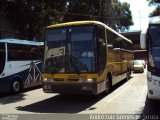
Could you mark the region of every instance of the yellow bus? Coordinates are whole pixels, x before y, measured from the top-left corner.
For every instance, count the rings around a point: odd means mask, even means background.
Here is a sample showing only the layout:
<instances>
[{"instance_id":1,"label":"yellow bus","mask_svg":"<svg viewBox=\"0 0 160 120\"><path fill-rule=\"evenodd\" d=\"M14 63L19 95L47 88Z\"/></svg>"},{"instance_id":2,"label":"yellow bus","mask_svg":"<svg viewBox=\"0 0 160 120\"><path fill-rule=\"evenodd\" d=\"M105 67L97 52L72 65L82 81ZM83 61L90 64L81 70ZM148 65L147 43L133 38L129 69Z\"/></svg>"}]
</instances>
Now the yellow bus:
<instances>
[{"instance_id":1,"label":"yellow bus","mask_svg":"<svg viewBox=\"0 0 160 120\"><path fill-rule=\"evenodd\" d=\"M112 90L112 86L124 79L128 79L130 77L133 66L133 60L134 58L132 50L132 42L112 29L106 25L100 22L96 21L77 21L75 22L71 22L52 25L47 27L44 58L44 63L42 75L43 77L43 91L47 93L78 94L89 94L96 95L104 91L108 93Z\"/></svg>"}]
</instances>

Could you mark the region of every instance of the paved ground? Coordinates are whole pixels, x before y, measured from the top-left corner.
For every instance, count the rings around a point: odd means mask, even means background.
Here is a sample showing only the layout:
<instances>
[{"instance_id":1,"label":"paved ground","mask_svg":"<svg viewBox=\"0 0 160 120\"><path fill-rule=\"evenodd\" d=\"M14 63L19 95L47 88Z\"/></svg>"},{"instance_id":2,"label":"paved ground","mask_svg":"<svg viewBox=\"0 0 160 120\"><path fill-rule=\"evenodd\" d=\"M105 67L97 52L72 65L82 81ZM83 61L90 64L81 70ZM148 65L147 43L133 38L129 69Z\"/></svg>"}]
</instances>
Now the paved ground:
<instances>
[{"instance_id":1,"label":"paved ground","mask_svg":"<svg viewBox=\"0 0 160 120\"><path fill-rule=\"evenodd\" d=\"M28 91L22 93L18 95L14 95L2 96L0 98L0 113L19 114L35 114L39 113L44 115L49 112L53 119L52 115L57 116L67 116L71 119L77 118L76 117L70 117L75 114L84 114L88 115L83 117L88 117L90 115L87 114L143 114L156 114L160 113L160 102L158 101L151 101L146 98L147 92L146 70L143 74L141 73L133 74L131 79L128 81L124 81L115 86L113 92L108 95L102 94L95 96L70 95L49 94L43 93L42 89L41 88Z\"/></svg>"}]
</instances>

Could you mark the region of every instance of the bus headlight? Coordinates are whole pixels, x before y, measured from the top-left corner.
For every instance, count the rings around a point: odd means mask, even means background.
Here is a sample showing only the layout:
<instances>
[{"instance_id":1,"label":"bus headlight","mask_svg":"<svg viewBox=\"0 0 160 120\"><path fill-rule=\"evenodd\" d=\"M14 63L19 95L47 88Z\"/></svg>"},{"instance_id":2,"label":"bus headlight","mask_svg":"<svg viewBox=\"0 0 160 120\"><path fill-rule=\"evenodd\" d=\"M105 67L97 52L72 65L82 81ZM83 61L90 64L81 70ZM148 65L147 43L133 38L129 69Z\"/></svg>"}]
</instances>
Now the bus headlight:
<instances>
[{"instance_id":1,"label":"bus headlight","mask_svg":"<svg viewBox=\"0 0 160 120\"><path fill-rule=\"evenodd\" d=\"M92 79L92 78L87 79L81 78L78 80L81 82L87 82L92 83L90 82L95 82L95 78Z\"/></svg>"},{"instance_id":2,"label":"bus headlight","mask_svg":"<svg viewBox=\"0 0 160 120\"><path fill-rule=\"evenodd\" d=\"M49 82L53 81L53 78L44 78L43 81L48 81Z\"/></svg>"},{"instance_id":3,"label":"bus headlight","mask_svg":"<svg viewBox=\"0 0 160 120\"><path fill-rule=\"evenodd\" d=\"M87 79L86 82L93 82L95 80L91 79Z\"/></svg>"},{"instance_id":4,"label":"bus headlight","mask_svg":"<svg viewBox=\"0 0 160 120\"><path fill-rule=\"evenodd\" d=\"M43 81L47 81L47 78L44 78Z\"/></svg>"}]
</instances>

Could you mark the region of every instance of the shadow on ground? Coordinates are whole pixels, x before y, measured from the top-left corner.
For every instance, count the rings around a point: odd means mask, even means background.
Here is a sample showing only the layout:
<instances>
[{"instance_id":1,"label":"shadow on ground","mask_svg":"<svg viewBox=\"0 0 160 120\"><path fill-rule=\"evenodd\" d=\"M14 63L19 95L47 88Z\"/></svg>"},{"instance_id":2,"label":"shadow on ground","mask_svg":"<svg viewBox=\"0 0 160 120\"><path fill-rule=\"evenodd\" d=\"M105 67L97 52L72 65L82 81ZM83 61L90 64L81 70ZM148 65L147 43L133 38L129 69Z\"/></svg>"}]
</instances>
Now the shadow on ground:
<instances>
[{"instance_id":1,"label":"shadow on ground","mask_svg":"<svg viewBox=\"0 0 160 120\"><path fill-rule=\"evenodd\" d=\"M160 118L160 113L159 115L160 111L160 101L158 100L151 100L147 98L149 97L146 97L145 105L143 109L142 107L142 112L141 112L139 120L159 120Z\"/></svg>"},{"instance_id":2,"label":"shadow on ground","mask_svg":"<svg viewBox=\"0 0 160 120\"><path fill-rule=\"evenodd\" d=\"M21 93L19 94L12 95L14 94L7 96L9 97L4 97L0 99L0 104L4 104L5 105L6 104L15 103L26 99L24 98L25 94Z\"/></svg>"},{"instance_id":3,"label":"shadow on ground","mask_svg":"<svg viewBox=\"0 0 160 120\"><path fill-rule=\"evenodd\" d=\"M26 96L25 92L26 92L37 89L41 88L41 86L37 86L35 87L29 88L24 90L19 93L10 93L12 92L5 93L1 93L0 96L0 104L8 104L18 102L26 99L23 97Z\"/></svg>"},{"instance_id":4,"label":"shadow on ground","mask_svg":"<svg viewBox=\"0 0 160 120\"><path fill-rule=\"evenodd\" d=\"M82 111L88 108L92 109L96 109L94 108L90 108L90 107L105 96L106 95L102 94L96 97L94 96L76 95L57 95L48 99L46 99L42 101L35 103L22 107L18 107L17 110L24 111L40 113L77 113Z\"/></svg>"},{"instance_id":5,"label":"shadow on ground","mask_svg":"<svg viewBox=\"0 0 160 120\"><path fill-rule=\"evenodd\" d=\"M96 96L80 95L57 95L53 97L46 99L42 101L38 102L25 106L20 106L16 108L17 110L22 111L32 112L39 113L78 113L85 110L91 110L89 111L96 109L95 107L92 107L93 105L105 97L107 96L105 95L107 94L103 93ZM117 89L119 87L127 81L123 81L113 87L113 91Z\"/></svg>"},{"instance_id":6,"label":"shadow on ground","mask_svg":"<svg viewBox=\"0 0 160 120\"><path fill-rule=\"evenodd\" d=\"M151 100L147 98L149 97L146 97L146 100L145 105L143 109L142 114L159 114L160 112L160 101L158 100Z\"/></svg>"}]
</instances>

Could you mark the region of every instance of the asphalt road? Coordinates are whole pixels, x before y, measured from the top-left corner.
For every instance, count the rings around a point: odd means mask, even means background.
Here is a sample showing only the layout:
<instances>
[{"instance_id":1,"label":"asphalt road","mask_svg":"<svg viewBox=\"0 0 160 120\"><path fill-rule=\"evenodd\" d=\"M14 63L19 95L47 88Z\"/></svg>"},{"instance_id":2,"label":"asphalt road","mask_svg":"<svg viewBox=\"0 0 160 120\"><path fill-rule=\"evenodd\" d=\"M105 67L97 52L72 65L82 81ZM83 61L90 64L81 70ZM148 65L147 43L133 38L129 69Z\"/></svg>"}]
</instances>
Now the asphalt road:
<instances>
[{"instance_id":1,"label":"asphalt road","mask_svg":"<svg viewBox=\"0 0 160 120\"><path fill-rule=\"evenodd\" d=\"M146 69L144 73L140 73L132 74L132 78L128 81L121 81L118 85L114 86L113 90L110 94L106 95L107 94L101 94L97 96L72 95L47 94L43 92L41 88L29 90L17 95L0 95L0 112L1 114L0 119L4 120L8 117L17 119L16 117L18 117L23 120L28 119L43 119L47 120L52 118L52 120L57 119L73 120L75 119L79 120L83 118L92 119L96 116L91 116L97 114L103 115L102 118L107 119L108 115L116 115L114 114L123 115L125 114L130 115L144 115L153 114L154 116L143 116L149 118L160 118L156 115L160 113L160 101L152 101L147 99L147 84ZM18 116L13 116L17 114Z\"/></svg>"}]
</instances>

